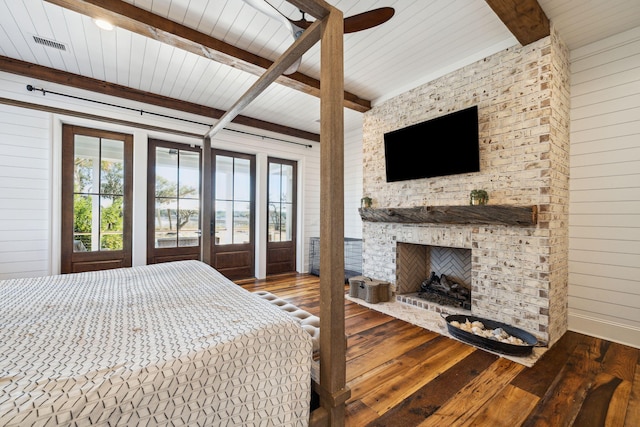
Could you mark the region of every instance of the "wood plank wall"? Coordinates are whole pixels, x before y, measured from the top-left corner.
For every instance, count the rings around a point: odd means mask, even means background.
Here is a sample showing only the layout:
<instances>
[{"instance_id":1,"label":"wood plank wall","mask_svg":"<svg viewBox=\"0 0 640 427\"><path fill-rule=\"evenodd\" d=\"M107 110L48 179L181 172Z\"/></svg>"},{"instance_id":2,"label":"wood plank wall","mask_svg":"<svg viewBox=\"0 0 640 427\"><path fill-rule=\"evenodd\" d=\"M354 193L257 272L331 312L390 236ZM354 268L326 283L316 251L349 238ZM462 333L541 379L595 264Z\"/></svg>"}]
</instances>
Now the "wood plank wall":
<instances>
[{"instance_id":1,"label":"wood plank wall","mask_svg":"<svg viewBox=\"0 0 640 427\"><path fill-rule=\"evenodd\" d=\"M345 190L344 188L345 202L344 206L345 212L345 237L362 239L362 221L358 212L358 208L360 208L360 201L363 196L362 192L363 184L362 153L362 128L355 131L347 132L345 136L345 148L344 159L345 169L344 174Z\"/></svg>"},{"instance_id":2,"label":"wood plank wall","mask_svg":"<svg viewBox=\"0 0 640 427\"><path fill-rule=\"evenodd\" d=\"M49 166L51 153L49 139L49 114L0 104L0 279L44 275L48 273L49 265L49 240L50 220L49 209L50 201Z\"/></svg>"},{"instance_id":3,"label":"wood plank wall","mask_svg":"<svg viewBox=\"0 0 640 427\"><path fill-rule=\"evenodd\" d=\"M569 329L633 346L640 347L640 27L572 51L571 56L571 143L570 172Z\"/></svg>"}]
</instances>

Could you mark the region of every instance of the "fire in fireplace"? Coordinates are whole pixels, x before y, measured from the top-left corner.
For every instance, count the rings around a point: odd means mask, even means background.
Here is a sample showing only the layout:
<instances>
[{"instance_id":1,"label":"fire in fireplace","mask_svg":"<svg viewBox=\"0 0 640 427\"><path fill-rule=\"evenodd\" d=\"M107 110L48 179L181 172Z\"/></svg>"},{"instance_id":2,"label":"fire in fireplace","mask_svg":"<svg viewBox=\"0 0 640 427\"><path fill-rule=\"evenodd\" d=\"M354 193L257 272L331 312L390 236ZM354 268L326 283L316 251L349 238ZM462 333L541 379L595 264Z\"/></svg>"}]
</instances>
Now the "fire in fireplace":
<instances>
[{"instance_id":1,"label":"fire in fireplace","mask_svg":"<svg viewBox=\"0 0 640 427\"><path fill-rule=\"evenodd\" d=\"M464 285L459 283L443 274L439 276L432 271L430 277L423 281L417 295L420 298L442 305L446 305L456 307L460 307L466 310L471 310L471 290Z\"/></svg>"}]
</instances>

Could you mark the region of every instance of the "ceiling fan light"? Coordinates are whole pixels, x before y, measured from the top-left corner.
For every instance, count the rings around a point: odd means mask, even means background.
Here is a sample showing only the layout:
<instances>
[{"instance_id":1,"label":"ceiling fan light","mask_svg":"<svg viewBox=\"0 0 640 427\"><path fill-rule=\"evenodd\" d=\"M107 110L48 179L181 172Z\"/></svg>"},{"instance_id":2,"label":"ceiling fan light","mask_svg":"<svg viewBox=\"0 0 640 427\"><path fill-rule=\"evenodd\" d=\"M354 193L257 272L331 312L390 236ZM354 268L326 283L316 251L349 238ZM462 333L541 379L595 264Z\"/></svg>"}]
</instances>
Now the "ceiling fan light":
<instances>
[{"instance_id":1,"label":"ceiling fan light","mask_svg":"<svg viewBox=\"0 0 640 427\"><path fill-rule=\"evenodd\" d=\"M95 24L95 25L102 29L107 31L111 31L114 29L114 25L105 20L101 19L95 19L93 20Z\"/></svg>"}]
</instances>

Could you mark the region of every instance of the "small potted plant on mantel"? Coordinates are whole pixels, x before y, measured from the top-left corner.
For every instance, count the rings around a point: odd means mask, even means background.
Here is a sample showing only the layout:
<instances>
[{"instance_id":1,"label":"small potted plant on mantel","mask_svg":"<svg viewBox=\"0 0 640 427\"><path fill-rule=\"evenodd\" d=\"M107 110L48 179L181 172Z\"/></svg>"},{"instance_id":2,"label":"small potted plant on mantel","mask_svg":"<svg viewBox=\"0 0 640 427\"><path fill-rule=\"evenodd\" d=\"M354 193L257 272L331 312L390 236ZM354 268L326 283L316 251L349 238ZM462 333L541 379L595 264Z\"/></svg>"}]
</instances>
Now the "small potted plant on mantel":
<instances>
[{"instance_id":1,"label":"small potted plant on mantel","mask_svg":"<svg viewBox=\"0 0 640 427\"><path fill-rule=\"evenodd\" d=\"M488 201L488 193L484 190L480 189L476 189L471 191L470 196L470 205L486 205Z\"/></svg>"}]
</instances>

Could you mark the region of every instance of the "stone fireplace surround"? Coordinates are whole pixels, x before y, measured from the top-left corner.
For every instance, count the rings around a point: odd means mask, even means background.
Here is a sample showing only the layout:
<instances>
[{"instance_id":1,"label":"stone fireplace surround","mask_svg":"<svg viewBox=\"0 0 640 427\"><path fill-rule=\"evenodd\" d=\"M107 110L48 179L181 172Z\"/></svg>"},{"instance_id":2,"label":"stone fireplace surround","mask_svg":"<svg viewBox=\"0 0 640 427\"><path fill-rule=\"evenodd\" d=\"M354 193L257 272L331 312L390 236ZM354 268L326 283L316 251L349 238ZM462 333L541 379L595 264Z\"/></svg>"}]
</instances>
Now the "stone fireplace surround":
<instances>
[{"instance_id":1,"label":"stone fireplace surround","mask_svg":"<svg viewBox=\"0 0 640 427\"><path fill-rule=\"evenodd\" d=\"M519 206L537 206L538 218L535 224L495 224L484 221L404 223L395 219L377 222L363 216L363 275L389 281L395 297L397 276L397 242L471 249L472 313L522 328L551 345L567 331L568 290L569 122L569 52L553 27L550 36L525 46L517 45L482 59L383 102L363 115L363 195L373 199L372 208L382 210L436 208L444 206L468 206L470 190L485 189L489 194L489 205ZM385 178L384 133L467 107L478 104L480 163L481 172L388 183ZM425 163L444 160L430 155L426 146Z\"/></svg>"},{"instance_id":2,"label":"stone fireplace surround","mask_svg":"<svg viewBox=\"0 0 640 427\"><path fill-rule=\"evenodd\" d=\"M426 309L451 313L469 313L465 310L448 307L442 308L436 304L407 295L413 289L403 288L403 277L405 273L398 264L398 247L402 251L405 245L459 248L471 250L471 315L510 324L532 333L542 342L549 342L549 319L551 303L549 299L549 265L546 261L549 247L548 240L536 227L520 227L488 225L413 224L364 222L368 237L366 241L367 253L375 253L376 265L383 266L386 273L368 274L378 279L383 275L390 279L392 295L396 300Z\"/></svg>"}]
</instances>

